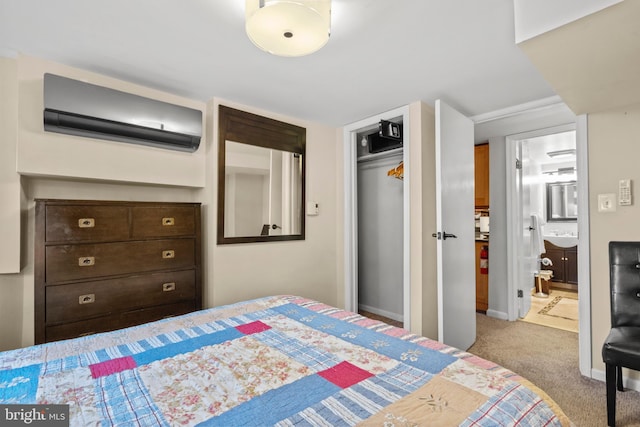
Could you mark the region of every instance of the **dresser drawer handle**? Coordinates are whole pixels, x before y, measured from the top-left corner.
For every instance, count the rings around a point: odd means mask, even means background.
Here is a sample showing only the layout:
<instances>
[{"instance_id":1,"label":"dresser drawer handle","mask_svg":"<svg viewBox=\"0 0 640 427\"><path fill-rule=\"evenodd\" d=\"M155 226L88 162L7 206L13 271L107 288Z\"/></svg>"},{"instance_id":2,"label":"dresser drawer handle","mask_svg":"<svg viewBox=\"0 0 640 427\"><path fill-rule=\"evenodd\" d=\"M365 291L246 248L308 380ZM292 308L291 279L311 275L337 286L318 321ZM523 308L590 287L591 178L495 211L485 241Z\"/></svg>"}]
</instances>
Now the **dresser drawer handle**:
<instances>
[{"instance_id":1,"label":"dresser drawer handle","mask_svg":"<svg viewBox=\"0 0 640 427\"><path fill-rule=\"evenodd\" d=\"M79 257L78 260L78 265L82 267L89 266L93 266L95 263L95 257Z\"/></svg>"},{"instance_id":2,"label":"dresser drawer handle","mask_svg":"<svg viewBox=\"0 0 640 427\"><path fill-rule=\"evenodd\" d=\"M175 251L173 250L166 250L162 251L162 258L165 259L170 259L175 258Z\"/></svg>"},{"instance_id":3,"label":"dresser drawer handle","mask_svg":"<svg viewBox=\"0 0 640 427\"><path fill-rule=\"evenodd\" d=\"M78 337L83 337L95 334L97 332L90 331L92 332L86 332L78 335Z\"/></svg>"},{"instance_id":4,"label":"dresser drawer handle","mask_svg":"<svg viewBox=\"0 0 640 427\"><path fill-rule=\"evenodd\" d=\"M167 226L171 226L175 225L175 219L172 217L165 217L167 218L162 218L162 225Z\"/></svg>"},{"instance_id":5,"label":"dresser drawer handle","mask_svg":"<svg viewBox=\"0 0 640 427\"><path fill-rule=\"evenodd\" d=\"M91 228L95 227L95 219L93 218L82 218L78 219L78 227L81 228Z\"/></svg>"},{"instance_id":6,"label":"dresser drawer handle","mask_svg":"<svg viewBox=\"0 0 640 427\"><path fill-rule=\"evenodd\" d=\"M176 286L175 282L170 282L168 283L164 283L162 286L163 293L164 292L174 291L176 287Z\"/></svg>"},{"instance_id":7,"label":"dresser drawer handle","mask_svg":"<svg viewBox=\"0 0 640 427\"><path fill-rule=\"evenodd\" d=\"M176 256L176 251L175 251L172 249L171 249L167 251L162 251L162 258L165 259L175 258Z\"/></svg>"},{"instance_id":8,"label":"dresser drawer handle","mask_svg":"<svg viewBox=\"0 0 640 427\"><path fill-rule=\"evenodd\" d=\"M94 303L95 301L95 294L86 294L84 295L80 295L79 298L79 304L87 304Z\"/></svg>"}]
</instances>

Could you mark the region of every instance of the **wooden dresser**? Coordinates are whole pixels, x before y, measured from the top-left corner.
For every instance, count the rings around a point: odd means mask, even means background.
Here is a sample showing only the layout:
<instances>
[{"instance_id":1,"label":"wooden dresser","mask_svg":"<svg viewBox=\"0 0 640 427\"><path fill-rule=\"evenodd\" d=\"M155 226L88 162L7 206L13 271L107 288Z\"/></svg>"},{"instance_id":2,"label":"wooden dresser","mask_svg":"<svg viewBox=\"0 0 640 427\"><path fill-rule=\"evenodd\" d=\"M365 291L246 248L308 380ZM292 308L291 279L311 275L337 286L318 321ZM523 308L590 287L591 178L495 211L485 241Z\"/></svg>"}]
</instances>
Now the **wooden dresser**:
<instances>
[{"instance_id":1,"label":"wooden dresser","mask_svg":"<svg viewBox=\"0 0 640 427\"><path fill-rule=\"evenodd\" d=\"M200 203L164 203L37 199L36 203L35 246L35 338L36 344L118 329L202 309Z\"/></svg>"}]
</instances>

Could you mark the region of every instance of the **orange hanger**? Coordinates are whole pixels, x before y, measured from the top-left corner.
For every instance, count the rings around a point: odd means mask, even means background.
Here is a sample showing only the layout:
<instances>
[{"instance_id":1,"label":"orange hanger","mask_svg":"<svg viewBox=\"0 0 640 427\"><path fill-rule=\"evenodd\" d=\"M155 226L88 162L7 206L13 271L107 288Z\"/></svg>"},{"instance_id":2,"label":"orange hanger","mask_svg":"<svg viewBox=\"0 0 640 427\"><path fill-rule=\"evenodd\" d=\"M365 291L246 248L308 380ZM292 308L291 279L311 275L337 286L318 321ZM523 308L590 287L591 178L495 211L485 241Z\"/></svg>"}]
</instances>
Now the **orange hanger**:
<instances>
[{"instance_id":1,"label":"orange hanger","mask_svg":"<svg viewBox=\"0 0 640 427\"><path fill-rule=\"evenodd\" d=\"M401 180L403 179L404 175L404 166L403 162L400 162L400 163L397 167L390 169L387 173L388 176L392 176Z\"/></svg>"}]
</instances>

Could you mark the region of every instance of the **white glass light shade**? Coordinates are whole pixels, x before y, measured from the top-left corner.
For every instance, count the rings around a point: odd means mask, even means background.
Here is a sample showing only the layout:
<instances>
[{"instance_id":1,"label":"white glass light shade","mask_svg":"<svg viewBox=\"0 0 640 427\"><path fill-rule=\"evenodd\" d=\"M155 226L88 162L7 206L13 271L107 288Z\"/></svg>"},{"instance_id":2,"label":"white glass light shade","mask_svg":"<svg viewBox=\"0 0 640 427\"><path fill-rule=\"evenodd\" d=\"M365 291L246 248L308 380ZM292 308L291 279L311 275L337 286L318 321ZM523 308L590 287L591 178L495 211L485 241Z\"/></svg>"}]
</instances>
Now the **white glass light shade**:
<instances>
[{"instance_id":1,"label":"white glass light shade","mask_svg":"<svg viewBox=\"0 0 640 427\"><path fill-rule=\"evenodd\" d=\"M246 32L251 41L261 49L275 55L284 56L302 56L315 52L325 45L329 39L331 18L330 7L330 0L246 0Z\"/></svg>"}]
</instances>

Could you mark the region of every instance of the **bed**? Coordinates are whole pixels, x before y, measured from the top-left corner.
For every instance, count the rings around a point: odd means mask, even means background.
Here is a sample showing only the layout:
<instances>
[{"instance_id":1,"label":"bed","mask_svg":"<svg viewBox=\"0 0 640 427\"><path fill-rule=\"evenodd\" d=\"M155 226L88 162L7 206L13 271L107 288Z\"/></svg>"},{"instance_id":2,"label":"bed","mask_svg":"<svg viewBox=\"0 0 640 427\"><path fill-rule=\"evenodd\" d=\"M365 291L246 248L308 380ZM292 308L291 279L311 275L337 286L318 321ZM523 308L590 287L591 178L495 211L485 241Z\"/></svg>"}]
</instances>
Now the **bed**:
<instances>
[{"instance_id":1,"label":"bed","mask_svg":"<svg viewBox=\"0 0 640 427\"><path fill-rule=\"evenodd\" d=\"M143 426L196 425L206 426L317 425L339 426L362 425L399 426L568 426L572 424L562 411L545 393L523 378L491 362L395 327L311 300L295 296L273 296L215 308L116 331L8 351L0 353L0 404L68 404L70 425L139 425Z\"/></svg>"}]
</instances>

